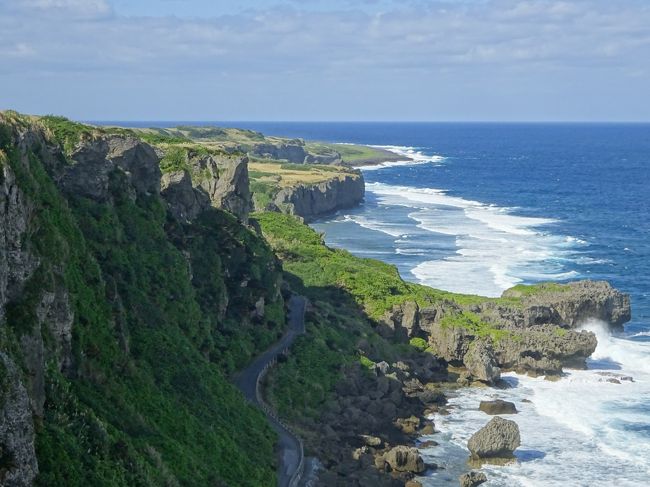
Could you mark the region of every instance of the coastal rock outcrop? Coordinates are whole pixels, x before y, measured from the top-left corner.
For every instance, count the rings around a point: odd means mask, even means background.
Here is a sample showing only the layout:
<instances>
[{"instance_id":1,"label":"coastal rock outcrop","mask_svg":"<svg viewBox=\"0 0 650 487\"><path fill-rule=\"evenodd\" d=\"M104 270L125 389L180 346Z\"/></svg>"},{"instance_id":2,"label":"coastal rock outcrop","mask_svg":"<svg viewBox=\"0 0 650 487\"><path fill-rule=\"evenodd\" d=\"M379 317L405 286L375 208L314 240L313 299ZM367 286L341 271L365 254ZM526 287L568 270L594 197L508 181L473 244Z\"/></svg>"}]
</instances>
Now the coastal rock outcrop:
<instances>
[{"instance_id":1,"label":"coastal rock outcrop","mask_svg":"<svg viewBox=\"0 0 650 487\"><path fill-rule=\"evenodd\" d=\"M603 321L614 327L619 327L631 319L631 309L629 296L613 288L608 282L587 280L573 282L561 285L555 284L542 284L534 287L534 292L530 292L530 288L517 286L504 292L503 298L518 297L522 299L522 305L518 307L490 306L483 306L483 312L519 326L532 326L542 324L555 324L575 328L583 324L590 319L594 319Z\"/></svg>"},{"instance_id":2,"label":"coastal rock outcrop","mask_svg":"<svg viewBox=\"0 0 650 487\"><path fill-rule=\"evenodd\" d=\"M459 481L461 487L476 487L486 482L487 482L487 477L484 473L476 471L471 471L460 476Z\"/></svg>"},{"instance_id":3,"label":"coastal rock outcrop","mask_svg":"<svg viewBox=\"0 0 650 487\"><path fill-rule=\"evenodd\" d=\"M476 379L488 383L492 383L500 378L500 369L497 365L497 360L491 343L488 340L480 339L471 343L468 351L462 359L469 373Z\"/></svg>"},{"instance_id":4,"label":"coastal rock outcrop","mask_svg":"<svg viewBox=\"0 0 650 487\"><path fill-rule=\"evenodd\" d=\"M513 421L496 416L489 423L474 434L468 441L468 446L473 458L506 458L511 457L515 449L520 446L520 434L518 425Z\"/></svg>"},{"instance_id":5,"label":"coastal rock outcrop","mask_svg":"<svg viewBox=\"0 0 650 487\"><path fill-rule=\"evenodd\" d=\"M405 472L420 473L424 472L426 468L422 457L416 448L404 446L396 446L383 455L384 462L390 466L390 469L399 472Z\"/></svg>"},{"instance_id":6,"label":"coastal rock outcrop","mask_svg":"<svg viewBox=\"0 0 650 487\"><path fill-rule=\"evenodd\" d=\"M312 185L300 185L281 189L274 198L274 205L284 212L302 217L308 222L318 217L338 210L355 206L363 200L365 193L365 185L363 177L359 172Z\"/></svg>"},{"instance_id":7,"label":"coastal rock outcrop","mask_svg":"<svg viewBox=\"0 0 650 487\"><path fill-rule=\"evenodd\" d=\"M489 415L511 414L515 414L518 412L514 403L498 399L491 401L481 401L479 406L479 410L484 412Z\"/></svg>"}]
</instances>

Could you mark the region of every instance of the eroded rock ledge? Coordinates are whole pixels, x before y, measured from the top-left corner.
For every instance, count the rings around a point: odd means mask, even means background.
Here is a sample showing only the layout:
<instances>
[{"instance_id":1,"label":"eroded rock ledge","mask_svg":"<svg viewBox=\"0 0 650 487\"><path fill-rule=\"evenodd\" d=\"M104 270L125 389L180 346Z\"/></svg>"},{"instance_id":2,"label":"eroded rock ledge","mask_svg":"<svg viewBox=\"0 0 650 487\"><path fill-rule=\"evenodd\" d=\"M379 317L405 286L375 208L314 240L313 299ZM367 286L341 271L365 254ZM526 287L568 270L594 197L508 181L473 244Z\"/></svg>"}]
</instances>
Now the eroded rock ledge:
<instances>
[{"instance_id":1,"label":"eroded rock ledge","mask_svg":"<svg viewBox=\"0 0 650 487\"><path fill-rule=\"evenodd\" d=\"M275 197L273 203L276 209L282 212L302 217L305 221L311 221L318 217L332 213L340 209L351 208L361 203L365 194L365 184L363 176L358 172L338 177L316 184L310 185L302 184L292 187L281 189Z\"/></svg>"},{"instance_id":2,"label":"eroded rock ledge","mask_svg":"<svg viewBox=\"0 0 650 487\"><path fill-rule=\"evenodd\" d=\"M464 366L467 370L465 378L493 382L499 378L502 369L539 374L560 374L563 367L583 368L586 360L595 350L597 343L594 333L576 328L592 319L601 320L613 328L622 326L631 316L629 296L618 291L606 282L580 281L564 285L548 284L533 286L518 286L505 292L501 298L463 305L450 301L431 307L421 309L413 302L398 306L384 316L383 321L390 333L401 334L404 338L420 337L425 339L432 353L452 364Z\"/></svg>"}]
</instances>

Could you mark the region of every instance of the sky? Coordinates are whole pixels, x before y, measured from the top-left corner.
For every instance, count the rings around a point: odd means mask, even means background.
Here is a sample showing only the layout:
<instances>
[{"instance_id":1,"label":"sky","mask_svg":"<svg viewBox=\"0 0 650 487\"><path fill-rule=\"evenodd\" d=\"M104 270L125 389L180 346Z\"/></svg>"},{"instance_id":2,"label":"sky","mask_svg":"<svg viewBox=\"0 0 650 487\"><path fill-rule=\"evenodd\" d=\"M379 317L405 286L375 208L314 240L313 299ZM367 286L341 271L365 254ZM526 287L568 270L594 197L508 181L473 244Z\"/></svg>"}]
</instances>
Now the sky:
<instances>
[{"instance_id":1,"label":"sky","mask_svg":"<svg viewBox=\"0 0 650 487\"><path fill-rule=\"evenodd\" d=\"M191 120L384 121L650 121L650 0L214 0L0 0L0 108L36 114L58 114L81 120Z\"/></svg>"}]
</instances>

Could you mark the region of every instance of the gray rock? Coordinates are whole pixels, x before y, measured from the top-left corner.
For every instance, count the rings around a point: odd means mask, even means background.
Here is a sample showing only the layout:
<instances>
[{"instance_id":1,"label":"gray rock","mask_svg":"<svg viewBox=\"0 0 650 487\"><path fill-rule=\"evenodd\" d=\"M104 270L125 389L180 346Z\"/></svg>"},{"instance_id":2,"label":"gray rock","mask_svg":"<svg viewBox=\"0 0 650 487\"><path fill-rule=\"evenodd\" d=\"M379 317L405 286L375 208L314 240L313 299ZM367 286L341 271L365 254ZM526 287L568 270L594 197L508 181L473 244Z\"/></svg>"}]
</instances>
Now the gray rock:
<instances>
[{"instance_id":1,"label":"gray rock","mask_svg":"<svg viewBox=\"0 0 650 487\"><path fill-rule=\"evenodd\" d=\"M459 481L461 487L475 487L487 481L487 477L484 473L476 471L471 471L460 476Z\"/></svg>"},{"instance_id":2,"label":"gray rock","mask_svg":"<svg viewBox=\"0 0 650 487\"><path fill-rule=\"evenodd\" d=\"M592 281L586 280L569 283L561 286L554 285L523 298L523 306L518 309L507 308L503 310L510 321L515 321L522 325L553 324L577 327L590 319L596 319L601 320L615 327L620 327L631 318L630 297L618 291L605 281ZM521 293L516 288L504 291L503 297L521 297Z\"/></svg>"},{"instance_id":3,"label":"gray rock","mask_svg":"<svg viewBox=\"0 0 650 487\"><path fill-rule=\"evenodd\" d=\"M0 352L0 413L0 453L3 459L3 464L0 470L0 484L9 487L26 487L31 486L38 472L38 466L34 444L34 428L28 394L20 379L20 375L16 366L8 356Z\"/></svg>"},{"instance_id":4,"label":"gray rock","mask_svg":"<svg viewBox=\"0 0 650 487\"><path fill-rule=\"evenodd\" d=\"M500 369L497 365L495 354L491 343L483 339L473 341L463 359L465 365L469 373L475 378L481 381L492 383L500 378Z\"/></svg>"},{"instance_id":5,"label":"gray rock","mask_svg":"<svg viewBox=\"0 0 650 487\"><path fill-rule=\"evenodd\" d=\"M61 187L69 194L80 195L99 201L106 201L111 198L110 189L110 184L120 184L115 182L115 174L119 174L124 180L132 198L141 195L157 194L160 190L161 173L159 167L159 157L151 146L135 138L112 135L105 135L90 139L83 140L75 149L70 156L71 164L64 167L60 180Z\"/></svg>"},{"instance_id":6,"label":"gray rock","mask_svg":"<svg viewBox=\"0 0 650 487\"><path fill-rule=\"evenodd\" d=\"M397 446L385 453L383 457L385 462L389 465L392 470L399 472L421 473L425 471L425 465L422 457L417 449L413 447L401 446Z\"/></svg>"},{"instance_id":7,"label":"gray rock","mask_svg":"<svg viewBox=\"0 0 650 487\"><path fill-rule=\"evenodd\" d=\"M511 457L515 449L520 446L520 434L518 426L514 421L504 419L497 416L490 420L488 424L482 428L471 437L468 442L468 448L474 458L493 458L491 457L504 458Z\"/></svg>"},{"instance_id":8,"label":"gray rock","mask_svg":"<svg viewBox=\"0 0 650 487\"><path fill-rule=\"evenodd\" d=\"M359 172L312 185L302 185L281 189L274 198L274 204L282 212L299 216L309 221L326 214L331 213L339 209L347 208L355 206L363 200L365 193L365 184L362 174Z\"/></svg>"},{"instance_id":9,"label":"gray rock","mask_svg":"<svg viewBox=\"0 0 650 487\"><path fill-rule=\"evenodd\" d=\"M184 222L191 222L203 211L211 206L209 196L203 191L198 191L193 187L191 176L187 170L169 172L162 175L161 184L161 195L167 204L170 214L179 221Z\"/></svg>"},{"instance_id":10,"label":"gray rock","mask_svg":"<svg viewBox=\"0 0 650 487\"><path fill-rule=\"evenodd\" d=\"M515 414L518 412L514 403L498 399L491 401L481 401L479 406L479 410L484 412L489 415L510 414Z\"/></svg>"}]
</instances>

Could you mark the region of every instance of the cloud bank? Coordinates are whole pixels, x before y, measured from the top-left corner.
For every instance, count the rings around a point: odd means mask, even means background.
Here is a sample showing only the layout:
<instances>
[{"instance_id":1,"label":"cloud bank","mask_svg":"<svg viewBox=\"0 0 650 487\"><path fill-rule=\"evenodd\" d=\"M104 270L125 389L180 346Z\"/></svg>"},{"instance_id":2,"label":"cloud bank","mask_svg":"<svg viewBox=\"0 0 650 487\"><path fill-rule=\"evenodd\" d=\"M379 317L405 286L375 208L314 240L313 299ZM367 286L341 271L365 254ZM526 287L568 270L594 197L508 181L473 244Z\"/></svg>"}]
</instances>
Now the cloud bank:
<instances>
[{"instance_id":1,"label":"cloud bank","mask_svg":"<svg viewBox=\"0 0 650 487\"><path fill-rule=\"evenodd\" d=\"M437 120L554 119L642 119L650 114L650 97L647 93L650 79L650 4L637 0L606 1L489 0L469 2L438 1L337 3L330 9L297 2L266 6L258 2L243 11L204 18L197 16L131 16L105 0L5 0L0 6L0 105L38 112L50 111L85 118L242 119L403 119Z\"/></svg>"}]
</instances>

